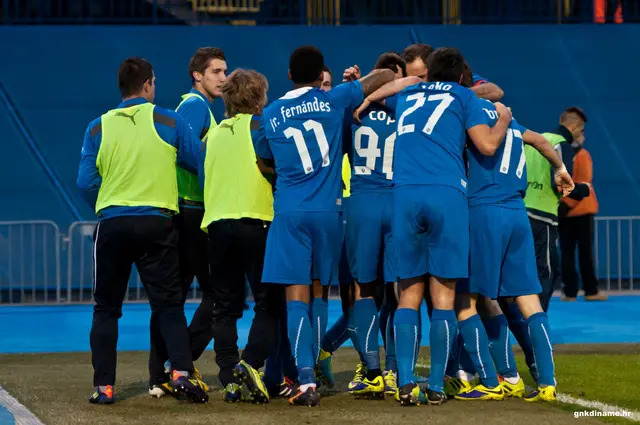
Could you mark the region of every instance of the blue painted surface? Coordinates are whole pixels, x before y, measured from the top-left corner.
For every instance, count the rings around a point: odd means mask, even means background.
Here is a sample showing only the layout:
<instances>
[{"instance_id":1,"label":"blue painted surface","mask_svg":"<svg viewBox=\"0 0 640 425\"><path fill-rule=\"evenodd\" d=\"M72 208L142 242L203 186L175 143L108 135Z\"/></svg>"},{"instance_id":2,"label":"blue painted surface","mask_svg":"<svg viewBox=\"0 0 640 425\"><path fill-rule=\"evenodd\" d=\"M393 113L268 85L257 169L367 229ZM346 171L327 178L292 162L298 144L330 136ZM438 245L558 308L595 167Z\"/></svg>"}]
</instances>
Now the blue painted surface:
<instances>
[{"instance_id":1,"label":"blue painted surface","mask_svg":"<svg viewBox=\"0 0 640 425\"><path fill-rule=\"evenodd\" d=\"M16 423L14 418L11 412L8 411L4 406L0 404L0 425L13 425Z\"/></svg>"},{"instance_id":2,"label":"blue painted surface","mask_svg":"<svg viewBox=\"0 0 640 425\"><path fill-rule=\"evenodd\" d=\"M0 341L0 353L25 353L89 351L89 334L92 316L92 307L88 305L77 306L25 307L0 307L0 327L3 331ZM588 303L580 301L573 303L563 303L557 297L552 300L549 314L552 330L552 341L557 344L576 343L640 343L640 315L637 314L640 296L617 296L604 303ZM148 326L150 315L150 310L147 304L125 305L119 328L119 350L145 350L149 348ZM239 322L239 344L242 348L246 342L253 314L246 314ZM329 304L329 323L333 324L341 311L340 303L332 300ZM429 341L429 327L426 311L423 311L424 323L422 345L428 346ZM190 320L197 305L189 303L186 307L186 315Z\"/></svg>"}]
</instances>

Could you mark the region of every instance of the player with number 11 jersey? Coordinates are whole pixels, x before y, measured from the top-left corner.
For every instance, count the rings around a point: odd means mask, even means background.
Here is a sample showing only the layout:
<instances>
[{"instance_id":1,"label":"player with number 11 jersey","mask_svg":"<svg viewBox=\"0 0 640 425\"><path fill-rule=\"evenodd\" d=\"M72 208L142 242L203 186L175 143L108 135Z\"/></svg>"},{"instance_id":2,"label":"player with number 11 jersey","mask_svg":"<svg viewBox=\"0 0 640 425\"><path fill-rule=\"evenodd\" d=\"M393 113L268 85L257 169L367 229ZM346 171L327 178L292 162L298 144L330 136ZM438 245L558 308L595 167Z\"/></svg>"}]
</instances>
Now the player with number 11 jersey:
<instances>
[{"instance_id":1,"label":"player with number 11 jersey","mask_svg":"<svg viewBox=\"0 0 640 425\"><path fill-rule=\"evenodd\" d=\"M314 46L304 46L295 50L290 57L289 74L295 88L264 109L261 125L262 135L257 137L256 154L260 157L274 160L277 178L274 199L275 216L268 234L262 282L286 284L288 336L298 371L299 389L290 400L291 404L313 406L319 403L314 370L327 324L327 288L322 289L321 296L314 291L313 305L309 305L309 286L315 280L324 286L337 282L342 241L341 195L342 124L346 111L355 109L367 95L393 79L393 72L389 70L366 76L360 80L343 84L327 92L320 90L324 60L322 53Z\"/></svg>"}]
</instances>

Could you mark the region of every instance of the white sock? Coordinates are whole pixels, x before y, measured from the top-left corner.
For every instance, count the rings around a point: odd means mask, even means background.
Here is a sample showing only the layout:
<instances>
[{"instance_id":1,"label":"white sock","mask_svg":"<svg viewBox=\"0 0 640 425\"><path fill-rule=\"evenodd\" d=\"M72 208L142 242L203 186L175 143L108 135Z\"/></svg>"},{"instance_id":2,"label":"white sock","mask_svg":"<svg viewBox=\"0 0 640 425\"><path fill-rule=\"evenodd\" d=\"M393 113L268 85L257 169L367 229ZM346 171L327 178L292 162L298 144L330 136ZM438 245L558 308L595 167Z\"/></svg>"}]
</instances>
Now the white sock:
<instances>
[{"instance_id":1,"label":"white sock","mask_svg":"<svg viewBox=\"0 0 640 425\"><path fill-rule=\"evenodd\" d=\"M473 381L474 375L463 370L458 370L457 373L457 377L462 380L468 382L469 382Z\"/></svg>"},{"instance_id":2,"label":"white sock","mask_svg":"<svg viewBox=\"0 0 640 425\"><path fill-rule=\"evenodd\" d=\"M301 392L305 392L310 388L316 388L316 384L315 383L313 384L306 384L300 385L300 390Z\"/></svg>"},{"instance_id":3,"label":"white sock","mask_svg":"<svg viewBox=\"0 0 640 425\"><path fill-rule=\"evenodd\" d=\"M518 383L519 382L521 378L520 378L519 374L515 377L504 377L503 379L510 384L514 385Z\"/></svg>"}]
</instances>

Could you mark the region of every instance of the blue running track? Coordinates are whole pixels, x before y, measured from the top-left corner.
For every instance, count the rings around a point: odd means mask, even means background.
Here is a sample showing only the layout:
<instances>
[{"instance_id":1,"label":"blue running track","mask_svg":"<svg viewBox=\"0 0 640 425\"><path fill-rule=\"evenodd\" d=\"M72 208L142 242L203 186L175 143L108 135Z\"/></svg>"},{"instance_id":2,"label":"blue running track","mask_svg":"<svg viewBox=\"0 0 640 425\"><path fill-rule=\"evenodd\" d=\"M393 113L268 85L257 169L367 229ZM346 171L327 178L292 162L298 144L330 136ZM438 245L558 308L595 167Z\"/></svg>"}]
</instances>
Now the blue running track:
<instances>
[{"instance_id":1,"label":"blue running track","mask_svg":"<svg viewBox=\"0 0 640 425\"><path fill-rule=\"evenodd\" d=\"M89 334L92 317L92 305L74 305L72 306L8 306L0 307L0 353L32 353L89 351ZM640 296L614 296L605 302L585 302L580 298L574 303L561 302L557 297L553 299L550 308L550 321L552 329L552 339L555 344L580 343L640 343ZM123 315L119 323L119 350L147 350L149 346L149 333L148 329L150 310L148 304L127 304L123 310ZM245 317L239 321L239 345L244 347L253 315L246 311ZM341 311L340 301L329 301L329 326L334 323ZM427 314L424 310L423 315L424 320L422 345L428 345L429 339ZM192 317L197 305L190 302L185 308L188 321Z\"/></svg>"}]
</instances>

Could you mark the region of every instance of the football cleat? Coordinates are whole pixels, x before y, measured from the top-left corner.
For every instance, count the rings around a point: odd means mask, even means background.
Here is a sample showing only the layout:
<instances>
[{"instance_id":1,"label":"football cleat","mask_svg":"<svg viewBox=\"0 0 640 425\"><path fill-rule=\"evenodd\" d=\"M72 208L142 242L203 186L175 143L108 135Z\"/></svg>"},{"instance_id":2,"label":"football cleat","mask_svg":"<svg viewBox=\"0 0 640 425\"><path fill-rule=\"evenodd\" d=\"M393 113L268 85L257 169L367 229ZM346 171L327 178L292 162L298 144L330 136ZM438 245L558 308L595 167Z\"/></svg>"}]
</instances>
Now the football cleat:
<instances>
[{"instance_id":1,"label":"football cleat","mask_svg":"<svg viewBox=\"0 0 640 425\"><path fill-rule=\"evenodd\" d=\"M329 388L333 388L335 385L335 381L332 372L332 354L322 349L319 354L318 364L316 370L316 374L321 384L326 386Z\"/></svg>"},{"instance_id":2,"label":"football cleat","mask_svg":"<svg viewBox=\"0 0 640 425\"><path fill-rule=\"evenodd\" d=\"M367 372L367 368L364 364L360 363L356 366L356 371L354 377L350 383L348 385L348 390L350 391L354 388L360 383L361 383L366 376Z\"/></svg>"},{"instance_id":3,"label":"football cleat","mask_svg":"<svg viewBox=\"0 0 640 425\"><path fill-rule=\"evenodd\" d=\"M397 377L395 373L391 371L383 371L384 389L384 394L394 396L396 393L398 388L397 383Z\"/></svg>"},{"instance_id":4,"label":"football cleat","mask_svg":"<svg viewBox=\"0 0 640 425\"><path fill-rule=\"evenodd\" d=\"M434 391L430 389L426 389L426 398L429 405L438 405L442 404L447 401L447 397L445 393L444 392L440 392Z\"/></svg>"},{"instance_id":5,"label":"football cleat","mask_svg":"<svg viewBox=\"0 0 640 425\"><path fill-rule=\"evenodd\" d=\"M501 377L499 377L500 385L503 389L506 397L513 397L522 398L525 393L525 386L524 382L520 377L516 384L513 384Z\"/></svg>"},{"instance_id":6,"label":"football cleat","mask_svg":"<svg viewBox=\"0 0 640 425\"><path fill-rule=\"evenodd\" d=\"M235 383L230 383L225 386L223 393L223 400L226 402L234 403L244 400L242 392L242 388L239 384Z\"/></svg>"},{"instance_id":7,"label":"football cleat","mask_svg":"<svg viewBox=\"0 0 640 425\"><path fill-rule=\"evenodd\" d=\"M111 404L115 402L115 397L113 388L111 385L107 385L105 390L103 391L100 390L99 387L95 387L94 392L89 398L89 402L93 404Z\"/></svg>"},{"instance_id":8,"label":"football cleat","mask_svg":"<svg viewBox=\"0 0 640 425\"><path fill-rule=\"evenodd\" d=\"M444 390L445 394L449 397L454 397L458 394L472 389L473 385L469 382L461 379L457 377L445 377Z\"/></svg>"},{"instance_id":9,"label":"football cleat","mask_svg":"<svg viewBox=\"0 0 640 425\"><path fill-rule=\"evenodd\" d=\"M191 403L204 403L208 402L209 396L202 388L197 380L180 374L175 370L172 375L171 385L174 394L183 394Z\"/></svg>"},{"instance_id":10,"label":"football cleat","mask_svg":"<svg viewBox=\"0 0 640 425\"><path fill-rule=\"evenodd\" d=\"M200 371L196 368L194 366L194 370L192 374L192 378L198 381L199 386L206 392L209 392L210 390L209 386L203 381L203 376Z\"/></svg>"},{"instance_id":11,"label":"football cleat","mask_svg":"<svg viewBox=\"0 0 640 425\"><path fill-rule=\"evenodd\" d=\"M287 398L292 395L296 388L295 383L285 376L283 382L279 386L268 388L269 395L270 399L280 397Z\"/></svg>"},{"instance_id":12,"label":"football cleat","mask_svg":"<svg viewBox=\"0 0 640 425\"><path fill-rule=\"evenodd\" d=\"M529 394L524 396L524 400L528 402L547 401L552 401L556 400L556 394L557 396L556 390L554 386L547 386L545 387L539 387Z\"/></svg>"},{"instance_id":13,"label":"football cleat","mask_svg":"<svg viewBox=\"0 0 640 425\"><path fill-rule=\"evenodd\" d=\"M269 403L269 393L258 371L253 368L243 360L234 367L234 375L238 381L242 384L244 388L251 396L254 403Z\"/></svg>"},{"instance_id":14,"label":"football cleat","mask_svg":"<svg viewBox=\"0 0 640 425\"><path fill-rule=\"evenodd\" d=\"M398 389L398 392L396 398L402 406L419 406L426 403L427 399L424 393L420 389L418 385L414 383L410 383Z\"/></svg>"},{"instance_id":15,"label":"football cleat","mask_svg":"<svg viewBox=\"0 0 640 425\"><path fill-rule=\"evenodd\" d=\"M382 376L378 376L372 380L367 379L366 377L349 390L349 393L353 395L358 398L384 399L385 382Z\"/></svg>"},{"instance_id":16,"label":"football cleat","mask_svg":"<svg viewBox=\"0 0 640 425\"><path fill-rule=\"evenodd\" d=\"M314 386L307 388L307 390L303 392L298 387L296 394L289 398L289 404L294 405L298 405L312 407L319 406L320 402L320 397Z\"/></svg>"},{"instance_id":17,"label":"football cleat","mask_svg":"<svg viewBox=\"0 0 640 425\"><path fill-rule=\"evenodd\" d=\"M489 388L481 384L479 384L472 388L464 391L457 394L454 398L458 400L504 400L505 396L504 390L501 384L494 388Z\"/></svg>"}]
</instances>

